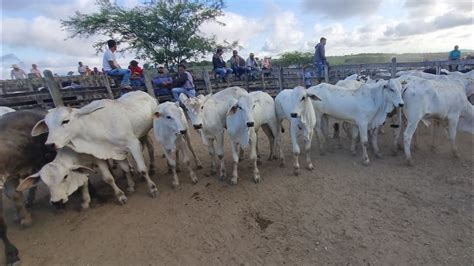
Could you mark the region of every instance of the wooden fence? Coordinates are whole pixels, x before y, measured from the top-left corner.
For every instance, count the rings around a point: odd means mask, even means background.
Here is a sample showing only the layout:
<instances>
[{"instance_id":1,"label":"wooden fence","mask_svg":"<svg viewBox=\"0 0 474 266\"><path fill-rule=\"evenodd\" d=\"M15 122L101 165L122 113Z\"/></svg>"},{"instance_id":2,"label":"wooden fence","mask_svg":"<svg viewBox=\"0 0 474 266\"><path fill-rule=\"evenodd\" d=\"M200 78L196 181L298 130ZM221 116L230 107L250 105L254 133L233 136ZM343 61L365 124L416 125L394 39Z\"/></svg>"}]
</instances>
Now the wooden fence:
<instances>
[{"instance_id":1,"label":"wooden fence","mask_svg":"<svg viewBox=\"0 0 474 266\"><path fill-rule=\"evenodd\" d=\"M115 98L121 95L117 80L111 78L105 75L91 76L78 76L54 77L48 69L44 73L44 78L16 80L0 80L0 106L7 106L16 109L26 109L39 108L46 109L54 107L55 102L75 107L82 106L96 99ZM219 82L211 70L193 74L196 91L204 94L216 92L230 86L239 86L245 88L249 91L264 90L274 96L282 89L291 88L299 85L303 86L303 70L299 68L290 68L274 67L268 76L262 76L256 79L249 79L246 75L242 80L232 77L230 82ZM395 77L397 71L409 69L423 69L430 68L435 69L437 74L441 74L441 69L457 63L462 68L472 68L474 64L474 59L453 61L435 61L400 63L394 58L390 63L376 64L358 64L335 66L325 70L325 82L333 83L355 73L368 75L375 79L380 78L386 79ZM157 73L153 71L145 71L145 85L143 89L154 96L151 79ZM314 69L310 69L312 84L317 84ZM170 99L171 95L159 96L158 101L162 102Z\"/></svg>"}]
</instances>

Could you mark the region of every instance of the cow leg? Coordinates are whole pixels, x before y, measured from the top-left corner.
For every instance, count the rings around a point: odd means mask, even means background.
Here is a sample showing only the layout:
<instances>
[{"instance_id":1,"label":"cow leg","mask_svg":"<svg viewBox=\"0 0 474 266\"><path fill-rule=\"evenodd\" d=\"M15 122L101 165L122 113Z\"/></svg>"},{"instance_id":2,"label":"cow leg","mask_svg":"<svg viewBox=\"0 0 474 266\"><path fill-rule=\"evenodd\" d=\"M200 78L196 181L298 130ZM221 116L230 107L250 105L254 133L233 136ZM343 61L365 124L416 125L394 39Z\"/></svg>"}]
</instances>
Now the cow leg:
<instances>
[{"instance_id":1,"label":"cow leg","mask_svg":"<svg viewBox=\"0 0 474 266\"><path fill-rule=\"evenodd\" d=\"M0 240L1 238L4 244L4 252L6 261L6 265L10 265L18 261L19 261L18 252L17 248L10 242L7 236L7 228L6 224L4 220L3 211L3 190L0 189Z\"/></svg>"},{"instance_id":2,"label":"cow leg","mask_svg":"<svg viewBox=\"0 0 474 266\"><path fill-rule=\"evenodd\" d=\"M275 138L270 127L266 124L262 126L262 129L267 137L270 145L270 154L268 158L268 160L272 160L274 157L274 140Z\"/></svg>"},{"instance_id":3,"label":"cow leg","mask_svg":"<svg viewBox=\"0 0 474 266\"><path fill-rule=\"evenodd\" d=\"M411 121L409 120L407 124L407 126L404 133L404 149L405 155L407 162L408 165L413 165L410 149L411 143L412 138L415 131L420 120Z\"/></svg>"},{"instance_id":4,"label":"cow leg","mask_svg":"<svg viewBox=\"0 0 474 266\"><path fill-rule=\"evenodd\" d=\"M190 140L190 135L188 130L184 136L184 139L188 148L191 152L194 159L194 161L196 165L197 169L202 169L203 167L201 162L198 157L197 157L192 145L192 142Z\"/></svg>"},{"instance_id":5,"label":"cow leg","mask_svg":"<svg viewBox=\"0 0 474 266\"><path fill-rule=\"evenodd\" d=\"M253 167L254 169L253 174L253 178L255 183L259 183L260 181L260 176L259 171L257 166L258 164L257 142L257 137L256 133L254 129L251 129L250 132L250 147L251 149L250 154L250 158L253 162Z\"/></svg>"},{"instance_id":6,"label":"cow leg","mask_svg":"<svg viewBox=\"0 0 474 266\"><path fill-rule=\"evenodd\" d=\"M25 205L23 193L16 190L19 184L19 179L17 178L9 178L4 184L4 192L6 196L14 202L17 213L20 219L20 224L23 226L29 226L32 224L32 220L31 215L26 208Z\"/></svg>"},{"instance_id":7,"label":"cow leg","mask_svg":"<svg viewBox=\"0 0 474 266\"><path fill-rule=\"evenodd\" d=\"M186 149L187 145L185 142L184 144L182 138L181 141L178 143L177 144L178 149L180 149L182 154L183 162L186 166L189 172L191 180L194 183L192 184L197 184L198 180L198 179L193 169L192 170L189 154L187 148Z\"/></svg>"},{"instance_id":8,"label":"cow leg","mask_svg":"<svg viewBox=\"0 0 474 266\"><path fill-rule=\"evenodd\" d=\"M81 205L82 209L88 209L90 206L91 199L89 191L89 182L88 182L82 186L82 192L81 190L82 196L83 201Z\"/></svg>"},{"instance_id":9,"label":"cow leg","mask_svg":"<svg viewBox=\"0 0 474 266\"><path fill-rule=\"evenodd\" d=\"M220 173L219 178L220 180L224 180L226 175L225 169L224 156L224 132L219 132L216 136L216 152L218 157L220 161Z\"/></svg>"},{"instance_id":10,"label":"cow leg","mask_svg":"<svg viewBox=\"0 0 474 266\"><path fill-rule=\"evenodd\" d=\"M315 128L319 143L319 147L320 155L324 155L325 151L324 150L325 140L326 142L325 136L323 130L322 116L317 113L316 114L316 124Z\"/></svg>"},{"instance_id":11,"label":"cow leg","mask_svg":"<svg viewBox=\"0 0 474 266\"><path fill-rule=\"evenodd\" d=\"M28 192L26 204L26 207L30 208L30 206L31 208L35 199L36 195L37 186L34 186L30 188Z\"/></svg>"},{"instance_id":12,"label":"cow leg","mask_svg":"<svg viewBox=\"0 0 474 266\"><path fill-rule=\"evenodd\" d=\"M394 135L392 150L392 155L396 155L398 150L400 146L400 138L403 126L403 121L405 120L398 116L400 116L403 115L399 111L397 115L398 127L394 128L393 131L393 137Z\"/></svg>"},{"instance_id":13,"label":"cow leg","mask_svg":"<svg viewBox=\"0 0 474 266\"><path fill-rule=\"evenodd\" d=\"M298 159L299 161L300 148L297 141L297 133L298 127L292 120L290 123L290 134L292 145L294 161L293 165L294 169L294 173L295 175L299 175L300 168Z\"/></svg>"},{"instance_id":14,"label":"cow leg","mask_svg":"<svg viewBox=\"0 0 474 266\"><path fill-rule=\"evenodd\" d=\"M285 163L285 161L282 146L282 131L283 129L281 123L283 121L278 121L277 124L276 131L277 135L276 136L275 145L278 146L279 155L280 163L280 167L283 167Z\"/></svg>"},{"instance_id":15,"label":"cow leg","mask_svg":"<svg viewBox=\"0 0 474 266\"><path fill-rule=\"evenodd\" d=\"M179 186L179 182L176 169L176 161L179 159L174 160L173 157L173 151L169 149L165 149L165 155L170 169L172 174L172 187L175 188ZM177 151L176 153L175 151L176 156L178 155Z\"/></svg>"},{"instance_id":16,"label":"cow leg","mask_svg":"<svg viewBox=\"0 0 474 266\"><path fill-rule=\"evenodd\" d=\"M371 139L372 145L376 158L381 158L382 156L382 155L379 149L378 144L378 136L381 127L379 127L374 129L373 129L371 133Z\"/></svg>"},{"instance_id":17,"label":"cow leg","mask_svg":"<svg viewBox=\"0 0 474 266\"><path fill-rule=\"evenodd\" d=\"M154 175L156 171L154 155L154 151L153 142L150 136L148 135L147 134L144 140L144 143L147 149L149 157L150 162L149 169L149 175Z\"/></svg>"},{"instance_id":18,"label":"cow leg","mask_svg":"<svg viewBox=\"0 0 474 266\"><path fill-rule=\"evenodd\" d=\"M435 152L437 147L436 146L436 139L438 134L439 128L438 124L435 121L431 126L431 143L430 148L432 152Z\"/></svg>"},{"instance_id":19,"label":"cow leg","mask_svg":"<svg viewBox=\"0 0 474 266\"><path fill-rule=\"evenodd\" d=\"M351 153L354 157L355 156L357 152L356 147L357 149L357 139L359 136L359 130L357 126L355 125L351 125L351 135L350 133L351 139Z\"/></svg>"},{"instance_id":20,"label":"cow leg","mask_svg":"<svg viewBox=\"0 0 474 266\"><path fill-rule=\"evenodd\" d=\"M210 171L210 175L214 175L217 173L216 168L216 160L215 147L214 140L209 138L208 139L208 151L211 158L211 164Z\"/></svg>"},{"instance_id":21,"label":"cow leg","mask_svg":"<svg viewBox=\"0 0 474 266\"><path fill-rule=\"evenodd\" d=\"M307 166L306 167L307 169L312 171L314 168L311 158L311 153L310 153L312 138L314 133L313 129L310 129L307 137L304 138L305 150L306 162Z\"/></svg>"},{"instance_id":22,"label":"cow leg","mask_svg":"<svg viewBox=\"0 0 474 266\"><path fill-rule=\"evenodd\" d=\"M362 148L363 154L363 164L367 166L369 165L370 161L367 153L368 143L368 136L367 125L363 123L358 123L359 133L361 141Z\"/></svg>"},{"instance_id":23,"label":"cow leg","mask_svg":"<svg viewBox=\"0 0 474 266\"><path fill-rule=\"evenodd\" d=\"M132 176L130 167L129 166L127 161L126 160L122 160L117 162L119 166L124 173L126 177L128 185L127 191L132 194L135 190L135 183Z\"/></svg>"},{"instance_id":24,"label":"cow leg","mask_svg":"<svg viewBox=\"0 0 474 266\"><path fill-rule=\"evenodd\" d=\"M143 154L140 143L138 140L134 139L134 140L130 141L128 147L131 153L137 164L137 167L141 175L146 179L150 194L152 197L156 197L158 193L158 192L157 188L155 184L151 179L148 173L143 156Z\"/></svg>"},{"instance_id":25,"label":"cow leg","mask_svg":"<svg viewBox=\"0 0 474 266\"><path fill-rule=\"evenodd\" d=\"M108 167L108 165L105 161L101 160L97 160L97 165L104 181L105 182L111 186L113 190L116 197L120 204L124 205L127 201L127 198L124 193L116 184L113 176Z\"/></svg>"},{"instance_id":26,"label":"cow leg","mask_svg":"<svg viewBox=\"0 0 474 266\"><path fill-rule=\"evenodd\" d=\"M455 158L459 158L460 157L455 141L456 137L457 129L459 118L459 114L457 114L453 117L448 117L448 136L450 140L452 149L453 155Z\"/></svg>"},{"instance_id":27,"label":"cow leg","mask_svg":"<svg viewBox=\"0 0 474 266\"><path fill-rule=\"evenodd\" d=\"M176 165L175 166L176 172L180 172L181 171L180 166L180 152L182 152L178 149L177 148L175 154L176 162L175 160Z\"/></svg>"},{"instance_id":28,"label":"cow leg","mask_svg":"<svg viewBox=\"0 0 474 266\"><path fill-rule=\"evenodd\" d=\"M232 142L231 146L232 150L233 166L232 177L230 181L230 182L232 185L236 185L238 182L238 171L239 153L240 151L238 150L241 150L240 145L241 144Z\"/></svg>"}]
</instances>

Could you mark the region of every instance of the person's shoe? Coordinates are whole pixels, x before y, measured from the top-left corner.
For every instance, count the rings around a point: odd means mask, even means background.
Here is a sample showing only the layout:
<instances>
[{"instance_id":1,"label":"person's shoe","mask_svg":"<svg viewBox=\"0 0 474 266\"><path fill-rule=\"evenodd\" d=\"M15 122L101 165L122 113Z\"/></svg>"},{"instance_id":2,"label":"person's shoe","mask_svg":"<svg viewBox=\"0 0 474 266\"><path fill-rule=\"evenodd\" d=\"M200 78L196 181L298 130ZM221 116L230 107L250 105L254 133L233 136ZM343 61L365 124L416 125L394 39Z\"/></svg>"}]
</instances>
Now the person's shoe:
<instances>
[{"instance_id":1,"label":"person's shoe","mask_svg":"<svg viewBox=\"0 0 474 266\"><path fill-rule=\"evenodd\" d=\"M121 85L120 88L126 90L133 90L133 88L129 85Z\"/></svg>"}]
</instances>

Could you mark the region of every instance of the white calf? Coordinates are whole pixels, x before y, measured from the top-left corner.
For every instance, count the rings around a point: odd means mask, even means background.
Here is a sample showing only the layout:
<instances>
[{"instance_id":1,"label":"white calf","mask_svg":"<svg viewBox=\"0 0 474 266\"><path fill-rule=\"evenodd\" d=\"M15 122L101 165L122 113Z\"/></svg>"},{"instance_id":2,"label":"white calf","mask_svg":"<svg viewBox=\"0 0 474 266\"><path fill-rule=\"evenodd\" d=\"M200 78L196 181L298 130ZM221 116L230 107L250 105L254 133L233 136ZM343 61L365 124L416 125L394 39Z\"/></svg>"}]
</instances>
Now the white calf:
<instances>
[{"instance_id":1,"label":"white calf","mask_svg":"<svg viewBox=\"0 0 474 266\"><path fill-rule=\"evenodd\" d=\"M303 87L299 86L290 91L290 89L282 90L275 99L275 107L277 119L278 131L279 136L278 140L280 151L280 156L281 164L284 165L284 158L281 146L281 122L286 119L290 122L290 132L294 158L294 174L298 176L300 168L298 160L300 149L297 140L298 135L302 135L304 139L307 169L312 170L314 169L310 155L311 142L314 131L314 127L316 123L316 119L311 100L317 101L320 100L316 95L308 95L307 90Z\"/></svg>"},{"instance_id":2,"label":"white calf","mask_svg":"<svg viewBox=\"0 0 474 266\"><path fill-rule=\"evenodd\" d=\"M227 131L232 141L233 164L233 171L231 183L236 185L238 181L238 172L237 172L239 157L239 150L245 148L250 144L251 149L250 158L253 162L254 166L254 180L257 184L260 180L260 175L257 166L257 132L261 126L268 138L270 145L270 151L269 160L273 158L274 148L277 141L278 128L275 110L274 102L271 96L265 92L257 91L240 97L238 100L234 100L234 104L229 109L226 117Z\"/></svg>"},{"instance_id":3,"label":"white calf","mask_svg":"<svg viewBox=\"0 0 474 266\"><path fill-rule=\"evenodd\" d=\"M196 164L198 168L202 168L201 163L194 153L190 140L186 118L184 112L178 103L165 102L157 106L155 112L155 116L153 124L155 138L161 145L164 152L173 175L172 185L174 188L178 186L179 182L176 170L176 166L180 156L180 154L189 171L192 182L196 184L198 181L197 177L190 164L189 160L188 149L192 152ZM172 158L174 152L176 155L176 160Z\"/></svg>"}]
</instances>

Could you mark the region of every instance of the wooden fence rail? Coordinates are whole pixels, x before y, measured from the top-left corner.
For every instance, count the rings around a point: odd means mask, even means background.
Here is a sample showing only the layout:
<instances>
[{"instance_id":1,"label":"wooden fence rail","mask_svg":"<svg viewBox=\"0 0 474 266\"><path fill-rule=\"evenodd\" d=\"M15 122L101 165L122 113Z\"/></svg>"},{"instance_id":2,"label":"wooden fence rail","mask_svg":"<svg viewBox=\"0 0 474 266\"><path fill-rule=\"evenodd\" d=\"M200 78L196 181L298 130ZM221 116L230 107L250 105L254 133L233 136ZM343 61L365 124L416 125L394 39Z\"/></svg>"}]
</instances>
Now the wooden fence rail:
<instances>
[{"instance_id":1,"label":"wooden fence rail","mask_svg":"<svg viewBox=\"0 0 474 266\"><path fill-rule=\"evenodd\" d=\"M7 80L0 80L0 106L7 106L17 109L43 108L44 109L51 108L62 102L66 105L78 107L97 99L109 98L113 99L119 97L120 93L117 80L104 75L92 76L78 76L54 77L50 71L46 70L42 79ZM268 77L262 76L257 79L250 79L245 76L241 80L234 78L228 83L219 81L212 71L203 71L199 73L193 73L197 93L209 94L230 86L239 86L245 88L249 91L264 90L273 95L286 88L292 88L299 85L304 87L303 78L303 70L299 68L290 68L274 67ZM394 57L390 63L357 64L334 66L325 70L325 81L333 83L355 73L368 75L374 78L382 78L387 79L395 76L397 71L409 69L434 68L437 74L441 73L441 69L453 64L457 64L462 67L474 67L474 59L453 61L435 61L399 63ZM154 96L151 79L157 73L152 70L144 72L145 87L143 89ZM312 84L317 84L314 69L310 68ZM171 95L157 97L160 102L171 99Z\"/></svg>"}]
</instances>

